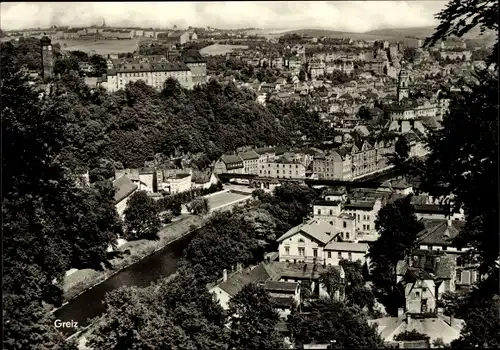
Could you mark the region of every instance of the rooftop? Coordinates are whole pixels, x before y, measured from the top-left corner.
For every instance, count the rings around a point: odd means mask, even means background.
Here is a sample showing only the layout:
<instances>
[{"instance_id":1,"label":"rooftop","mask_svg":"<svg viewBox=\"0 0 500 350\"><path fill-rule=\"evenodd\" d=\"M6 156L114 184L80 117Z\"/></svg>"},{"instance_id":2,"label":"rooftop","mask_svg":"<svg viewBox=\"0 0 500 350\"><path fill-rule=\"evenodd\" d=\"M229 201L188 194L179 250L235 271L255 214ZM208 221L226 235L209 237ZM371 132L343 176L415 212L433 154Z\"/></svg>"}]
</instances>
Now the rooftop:
<instances>
[{"instance_id":1,"label":"rooftop","mask_svg":"<svg viewBox=\"0 0 500 350\"><path fill-rule=\"evenodd\" d=\"M278 237L278 242L282 242L286 239L296 235L297 234L303 234L313 239L322 243L322 244L326 244L333 239L333 235L331 233L332 228L329 224L321 220L313 220L298 226L294 227L284 234L279 238Z\"/></svg>"},{"instance_id":2,"label":"rooftop","mask_svg":"<svg viewBox=\"0 0 500 350\"><path fill-rule=\"evenodd\" d=\"M369 248L368 244L364 243L360 243L340 242L330 242L325 246L324 250L341 251L352 252L367 253Z\"/></svg>"},{"instance_id":3,"label":"rooftop","mask_svg":"<svg viewBox=\"0 0 500 350\"><path fill-rule=\"evenodd\" d=\"M117 203L121 201L127 197L136 190L138 186L131 181L126 175L124 175L114 181L113 184L115 188L116 189L114 199L116 204Z\"/></svg>"}]
</instances>

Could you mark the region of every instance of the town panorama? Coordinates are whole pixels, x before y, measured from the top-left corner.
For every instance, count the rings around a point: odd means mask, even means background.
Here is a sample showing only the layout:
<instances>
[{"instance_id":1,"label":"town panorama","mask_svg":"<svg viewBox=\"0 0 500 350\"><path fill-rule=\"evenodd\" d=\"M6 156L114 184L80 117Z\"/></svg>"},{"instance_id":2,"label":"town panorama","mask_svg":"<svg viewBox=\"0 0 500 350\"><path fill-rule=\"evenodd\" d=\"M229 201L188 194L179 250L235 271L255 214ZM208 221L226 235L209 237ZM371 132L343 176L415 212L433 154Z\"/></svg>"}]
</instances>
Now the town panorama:
<instances>
[{"instance_id":1,"label":"town panorama","mask_svg":"<svg viewBox=\"0 0 500 350\"><path fill-rule=\"evenodd\" d=\"M3 349L146 349L221 349L500 348L498 153L498 3L492 0L449 1L134 3L1 3L2 222L3 256Z\"/></svg>"}]
</instances>

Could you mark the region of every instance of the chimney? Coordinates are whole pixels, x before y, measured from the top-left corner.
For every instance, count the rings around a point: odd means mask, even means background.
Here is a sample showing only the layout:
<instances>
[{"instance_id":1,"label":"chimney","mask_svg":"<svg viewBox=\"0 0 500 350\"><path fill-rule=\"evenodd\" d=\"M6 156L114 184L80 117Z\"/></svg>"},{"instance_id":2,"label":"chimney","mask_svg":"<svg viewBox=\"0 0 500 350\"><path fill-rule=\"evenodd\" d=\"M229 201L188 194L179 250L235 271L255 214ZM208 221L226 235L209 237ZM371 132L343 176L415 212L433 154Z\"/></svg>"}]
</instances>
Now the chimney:
<instances>
[{"instance_id":1,"label":"chimney","mask_svg":"<svg viewBox=\"0 0 500 350\"><path fill-rule=\"evenodd\" d=\"M410 313L406 313L406 323L409 324L411 320L411 316Z\"/></svg>"},{"instance_id":2,"label":"chimney","mask_svg":"<svg viewBox=\"0 0 500 350\"><path fill-rule=\"evenodd\" d=\"M452 226L452 220L450 215L447 220L447 226L450 227Z\"/></svg>"},{"instance_id":3,"label":"chimney","mask_svg":"<svg viewBox=\"0 0 500 350\"><path fill-rule=\"evenodd\" d=\"M227 280L227 271L225 268L223 271L223 282L226 282Z\"/></svg>"},{"instance_id":4,"label":"chimney","mask_svg":"<svg viewBox=\"0 0 500 350\"><path fill-rule=\"evenodd\" d=\"M398 317L402 317L404 313L404 309L402 308L398 308Z\"/></svg>"},{"instance_id":5,"label":"chimney","mask_svg":"<svg viewBox=\"0 0 500 350\"><path fill-rule=\"evenodd\" d=\"M453 327L454 323L454 314L452 314L454 313L450 314L450 327Z\"/></svg>"}]
</instances>

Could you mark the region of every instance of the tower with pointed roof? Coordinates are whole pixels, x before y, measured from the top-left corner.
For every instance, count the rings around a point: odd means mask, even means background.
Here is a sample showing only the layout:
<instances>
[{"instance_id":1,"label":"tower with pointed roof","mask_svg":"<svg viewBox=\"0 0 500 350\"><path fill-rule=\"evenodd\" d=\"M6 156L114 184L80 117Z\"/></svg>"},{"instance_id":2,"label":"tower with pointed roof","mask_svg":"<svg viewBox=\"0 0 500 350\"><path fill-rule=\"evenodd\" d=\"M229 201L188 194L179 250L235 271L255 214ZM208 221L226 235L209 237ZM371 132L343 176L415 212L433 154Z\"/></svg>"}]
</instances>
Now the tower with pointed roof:
<instances>
[{"instance_id":1,"label":"tower with pointed roof","mask_svg":"<svg viewBox=\"0 0 500 350\"><path fill-rule=\"evenodd\" d=\"M41 49L42 63L42 67L43 79L45 80L53 75L54 64L54 60L53 49L50 38L43 36L40 41Z\"/></svg>"},{"instance_id":2,"label":"tower with pointed roof","mask_svg":"<svg viewBox=\"0 0 500 350\"><path fill-rule=\"evenodd\" d=\"M397 98L398 102L399 102L404 98L408 98L409 96L409 85L410 79L409 72L406 68L404 62L402 62L401 67L401 69L398 77Z\"/></svg>"}]
</instances>

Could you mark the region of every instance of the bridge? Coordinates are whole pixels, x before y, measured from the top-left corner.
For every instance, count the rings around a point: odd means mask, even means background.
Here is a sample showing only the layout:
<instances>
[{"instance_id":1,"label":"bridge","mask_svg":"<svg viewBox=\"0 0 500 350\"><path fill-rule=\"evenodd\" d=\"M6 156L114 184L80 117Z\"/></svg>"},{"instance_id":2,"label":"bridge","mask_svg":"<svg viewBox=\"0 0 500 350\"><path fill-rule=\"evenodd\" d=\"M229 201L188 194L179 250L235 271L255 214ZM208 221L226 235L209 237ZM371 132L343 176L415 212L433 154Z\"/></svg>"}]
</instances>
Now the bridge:
<instances>
[{"instance_id":1,"label":"bridge","mask_svg":"<svg viewBox=\"0 0 500 350\"><path fill-rule=\"evenodd\" d=\"M219 174L218 176L221 181L225 183L229 182L231 180L247 180L249 185L251 184L258 188L268 188L271 183L279 183L294 182L304 184L310 186L327 186L353 188L378 188L384 181L402 175L397 169L390 169L367 177L351 181L318 179L298 178L275 178L263 177L253 174L237 174L227 173Z\"/></svg>"}]
</instances>

